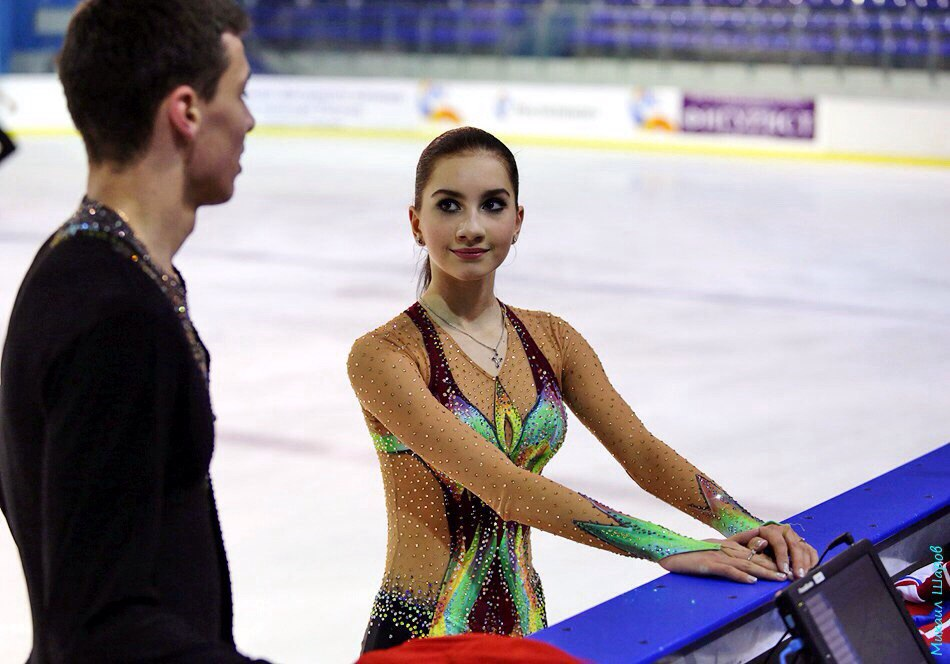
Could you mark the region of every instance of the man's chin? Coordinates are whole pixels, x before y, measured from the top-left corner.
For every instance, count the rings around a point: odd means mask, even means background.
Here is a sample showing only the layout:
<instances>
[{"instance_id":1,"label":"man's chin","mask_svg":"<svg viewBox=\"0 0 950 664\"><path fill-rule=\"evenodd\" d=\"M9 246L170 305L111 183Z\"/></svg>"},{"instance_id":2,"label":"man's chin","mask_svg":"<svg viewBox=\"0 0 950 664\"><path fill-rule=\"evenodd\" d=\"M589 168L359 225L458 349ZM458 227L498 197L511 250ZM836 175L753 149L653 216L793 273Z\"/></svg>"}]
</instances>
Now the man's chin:
<instances>
[{"instance_id":1,"label":"man's chin","mask_svg":"<svg viewBox=\"0 0 950 664\"><path fill-rule=\"evenodd\" d=\"M233 184L229 189L212 192L210 192L205 196L199 198L198 207L219 205L228 202L233 196L235 192Z\"/></svg>"}]
</instances>

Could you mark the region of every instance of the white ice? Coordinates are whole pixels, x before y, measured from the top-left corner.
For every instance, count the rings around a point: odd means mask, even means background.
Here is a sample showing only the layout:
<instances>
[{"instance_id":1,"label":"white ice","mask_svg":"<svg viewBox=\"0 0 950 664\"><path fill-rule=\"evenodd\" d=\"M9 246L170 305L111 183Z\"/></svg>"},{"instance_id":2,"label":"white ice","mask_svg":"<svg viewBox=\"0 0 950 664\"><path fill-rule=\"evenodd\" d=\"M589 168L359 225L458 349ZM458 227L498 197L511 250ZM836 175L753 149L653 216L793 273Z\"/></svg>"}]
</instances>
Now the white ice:
<instances>
[{"instance_id":1,"label":"white ice","mask_svg":"<svg viewBox=\"0 0 950 664\"><path fill-rule=\"evenodd\" d=\"M517 306L554 311L571 322L597 349L615 384L651 430L715 478L756 515L782 519L950 441L950 171L921 168L562 150L517 145L526 217L522 240L498 278L500 298ZM188 282L194 319L212 353L218 445L212 469L233 577L236 641L244 651L280 662L346 662L355 659L383 566L386 528L381 485L374 452L343 367L352 340L406 308L414 299L414 272L419 256L409 236L406 211L420 142L356 139L288 139L251 135L234 201L200 213L198 227L177 260ZM23 139L18 154L0 167L0 337L20 281L40 243L77 205L85 181L83 152L78 139ZM659 575L660 568L535 532L535 563L544 580L550 621L556 622ZM712 536L714 532L643 493L575 419L564 448L548 468L547 475L615 507L693 535ZM29 610L18 554L6 528L0 526L0 662L24 661L31 646Z\"/></svg>"}]
</instances>

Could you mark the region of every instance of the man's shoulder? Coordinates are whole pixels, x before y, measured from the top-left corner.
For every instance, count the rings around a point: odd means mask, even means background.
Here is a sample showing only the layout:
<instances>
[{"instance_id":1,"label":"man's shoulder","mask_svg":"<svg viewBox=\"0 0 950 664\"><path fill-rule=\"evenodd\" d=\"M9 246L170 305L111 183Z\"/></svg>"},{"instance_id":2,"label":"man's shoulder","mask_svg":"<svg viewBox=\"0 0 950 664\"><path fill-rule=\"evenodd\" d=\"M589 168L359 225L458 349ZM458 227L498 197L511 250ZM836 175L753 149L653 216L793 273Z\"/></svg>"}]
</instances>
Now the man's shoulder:
<instances>
[{"instance_id":1,"label":"man's shoulder","mask_svg":"<svg viewBox=\"0 0 950 664\"><path fill-rule=\"evenodd\" d=\"M147 283L145 274L131 259L116 251L108 240L79 236L57 241L55 234L39 251L21 286L21 295L28 296L35 294L46 301L62 299L76 302L88 307L98 301L104 304L118 304L124 300L148 302L151 298L142 299L142 292Z\"/></svg>"},{"instance_id":2,"label":"man's shoulder","mask_svg":"<svg viewBox=\"0 0 950 664\"><path fill-rule=\"evenodd\" d=\"M138 316L159 320L174 318L174 313L159 289L148 281L148 276L128 258L115 251L108 241L96 238L74 237L58 242L52 239L43 245L21 284L10 319L9 335L22 331L27 335L47 336L60 340L78 334L114 316L134 312Z\"/></svg>"}]
</instances>

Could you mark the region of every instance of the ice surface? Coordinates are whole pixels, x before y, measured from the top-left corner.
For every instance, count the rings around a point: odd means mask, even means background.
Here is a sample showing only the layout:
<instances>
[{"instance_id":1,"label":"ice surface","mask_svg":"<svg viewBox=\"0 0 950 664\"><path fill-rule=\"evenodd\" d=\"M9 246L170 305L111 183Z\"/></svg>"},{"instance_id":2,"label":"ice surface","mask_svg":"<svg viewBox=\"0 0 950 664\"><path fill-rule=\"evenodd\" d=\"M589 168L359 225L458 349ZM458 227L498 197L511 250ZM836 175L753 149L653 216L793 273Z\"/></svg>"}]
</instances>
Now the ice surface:
<instances>
[{"instance_id":1,"label":"ice surface","mask_svg":"<svg viewBox=\"0 0 950 664\"><path fill-rule=\"evenodd\" d=\"M569 320L596 347L614 382L651 430L721 483L754 514L781 519L950 441L950 174L945 170L548 149L516 145L526 217L522 240L498 278L498 294L512 305L552 311ZM406 223L414 165L423 144L406 141L291 139L251 135L234 201L199 213L198 228L176 260L188 283L194 320L213 355L212 389L218 420L218 446L212 470L233 577L236 639L242 650L281 662L345 662L355 659L383 566L386 528L381 483L373 449L345 374L345 358L352 340L408 307L414 298L414 273L419 257ZM23 273L43 239L71 213L83 191L86 169L79 139L23 139L18 153L0 167L0 337ZM536 532L534 551L553 623L659 575L660 568ZM715 534L638 489L596 441L574 419L564 448L548 468L547 475L622 510L697 536ZM6 528L0 527L0 661L23 661L30 649L29 607L15 547Z\"/></svg>"}]
</instances>

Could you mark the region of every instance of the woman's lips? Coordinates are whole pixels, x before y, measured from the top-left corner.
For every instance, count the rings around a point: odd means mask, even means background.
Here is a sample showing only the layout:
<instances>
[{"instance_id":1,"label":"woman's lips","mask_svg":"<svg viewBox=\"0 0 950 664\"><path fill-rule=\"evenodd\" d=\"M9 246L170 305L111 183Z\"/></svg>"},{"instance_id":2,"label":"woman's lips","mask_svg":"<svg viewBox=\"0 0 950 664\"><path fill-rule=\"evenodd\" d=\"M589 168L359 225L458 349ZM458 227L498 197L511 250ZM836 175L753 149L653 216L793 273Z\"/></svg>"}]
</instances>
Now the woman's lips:
<instances>
[{"instance_id":1,"label":"woman's lips","mask_svg":"<svg viewBox=\"0 0 950 664\"><path fill-rule=\"evenodd\" d=\"M462 259L467 260L475 260L487 253L488 249L478 248L467 248L463 249L452 250L452 252Z\"/></svg>"}]
</instances>

